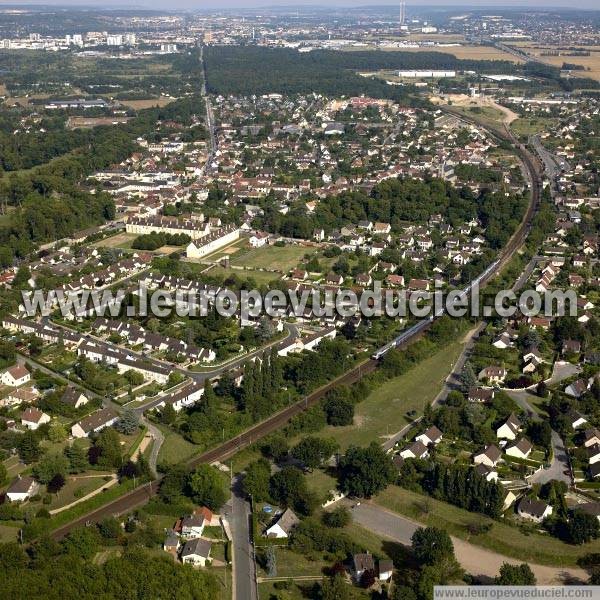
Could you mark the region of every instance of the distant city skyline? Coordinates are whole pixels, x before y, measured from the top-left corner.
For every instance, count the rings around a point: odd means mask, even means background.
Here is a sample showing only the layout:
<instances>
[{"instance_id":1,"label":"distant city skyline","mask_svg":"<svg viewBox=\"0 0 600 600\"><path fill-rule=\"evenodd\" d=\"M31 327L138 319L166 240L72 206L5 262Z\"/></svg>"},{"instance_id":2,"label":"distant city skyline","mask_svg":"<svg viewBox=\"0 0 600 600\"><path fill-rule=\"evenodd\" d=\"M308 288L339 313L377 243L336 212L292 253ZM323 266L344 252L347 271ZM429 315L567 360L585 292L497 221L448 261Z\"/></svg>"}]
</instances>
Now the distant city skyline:
<instances>
[{"instance_id":1,"label":"distant city skyline","mask_svg":"<svg viewBox=\"0 0 600 600\"><path fill-rule=\"evenodd\" d=\"M166 5L164 0L139 0L131 2L123 2L119 0L104 0L100 2L96 0L25 0L21 2L10 0L0 0L0 8L4 6L9 7L30 5L47 6L93 6L99 9L106 7L136 8L143 9L165 10L182 8L187 9L260 8L292 6L325 7L333 5L337 7L349 6L353 7L384 6L399 6L399 1L381 0L331 0L327 2L320 0L208 0L199 2L198 0L174 0ZM411 9L437 6L463 8L535 8L596 9L600 11L598 0L538 0L482 0L467 2L456 2L452 0L434 0L424 3L408 0L406 4L409 13Z\"/></svg>"}]
</instances>

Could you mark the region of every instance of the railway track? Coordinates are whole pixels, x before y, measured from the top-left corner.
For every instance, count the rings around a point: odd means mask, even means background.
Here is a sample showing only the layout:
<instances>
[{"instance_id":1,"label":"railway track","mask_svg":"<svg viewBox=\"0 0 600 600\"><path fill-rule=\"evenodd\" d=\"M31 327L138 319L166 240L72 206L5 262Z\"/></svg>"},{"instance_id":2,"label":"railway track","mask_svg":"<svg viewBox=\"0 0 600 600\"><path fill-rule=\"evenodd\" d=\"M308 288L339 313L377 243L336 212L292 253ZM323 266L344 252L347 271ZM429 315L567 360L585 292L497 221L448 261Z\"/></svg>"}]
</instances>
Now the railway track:
<instances>
[{"instance_id":1,"label":"railway track","mask_svg":"<svg viewBox=\"0 0 600 600\"><path fill-rule=\"evenodd\" d=\"M253 426L234 438L188 461L187 465L192 468L202 464L226 461L238 452L267 435L280 429L291 419L316 404L330 390L338 385L354 383L377 368L379 361L372 358L357 365L343 375L314 391L301 400L281 410L260 423ZM539 207L541 200L542 178L542 168L537 160L514 136L508 127L501 129L489 128L459 113L447 110L464 121L485 129L496 138L511 143L529 172L532 189L531 200L520 226L513 235L495 263L481 277L481 285L488 283L522 246L531 228L533 218ZM108 516L121 515L145 504L159 492L160 478L134 490L107 504L53 531L50 536L59 541L74 528L99 521ZM418 323L399 337L392 347L404 348L423 335L434 319Z\"/></svg>"}]
</instances>

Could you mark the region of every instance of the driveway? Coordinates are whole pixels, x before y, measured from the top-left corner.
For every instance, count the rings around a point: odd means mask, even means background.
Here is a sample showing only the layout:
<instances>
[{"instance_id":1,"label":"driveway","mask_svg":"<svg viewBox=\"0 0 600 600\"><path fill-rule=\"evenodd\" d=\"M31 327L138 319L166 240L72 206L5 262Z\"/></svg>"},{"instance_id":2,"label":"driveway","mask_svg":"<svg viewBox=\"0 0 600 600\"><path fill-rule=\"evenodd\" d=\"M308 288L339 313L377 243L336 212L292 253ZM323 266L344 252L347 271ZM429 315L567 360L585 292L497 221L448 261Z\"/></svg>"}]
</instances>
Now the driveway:
<instances>
[{"instance_id":1,"label":"driveway","mask_svg":"<svg viewBox=\"0 0 600 600\"><path fill-rule=\"evenodd\" d=\"M565 448L564 443L557 432L552 431L552 437L553 459L549 468L539 471L529 478L529 483L534 484L538 483L542 484L554 479L554 480L563 481L568 485L572 484L570 467L567 452Z\"/></svg>"},{"instance_id":2,"label":"driveway","mask_svg":"<svg viewBox=\"0 0 600 600\"><path fill-rule=\"evenodd\" d=\"M581 367L568 362L562 361L558 361L554 363L553 370L551 377L545 382L549 385L560 383L562 381L580 373L581 371Z\"/></svg>"},{"instance_id":3,"label":"driveway","mask_svg":"<svg viewBox=\"0 0 600 600\"><path fill-rule=\"evenodd\" d=\"M423 525L371 503L362 503L351 510L355 522L369 530L383 537L404 545L411 545L411 537L415 530ZM503 563L521 564L522 562L471 544L460 539L452 537L456 558L463 568L476 577L491 578L497 575ZM539 585L560 585L567 581L578 580L587 582L588 574L581 568L559 568L528 563L535 575Z\"/></svg>"}]
</instances>

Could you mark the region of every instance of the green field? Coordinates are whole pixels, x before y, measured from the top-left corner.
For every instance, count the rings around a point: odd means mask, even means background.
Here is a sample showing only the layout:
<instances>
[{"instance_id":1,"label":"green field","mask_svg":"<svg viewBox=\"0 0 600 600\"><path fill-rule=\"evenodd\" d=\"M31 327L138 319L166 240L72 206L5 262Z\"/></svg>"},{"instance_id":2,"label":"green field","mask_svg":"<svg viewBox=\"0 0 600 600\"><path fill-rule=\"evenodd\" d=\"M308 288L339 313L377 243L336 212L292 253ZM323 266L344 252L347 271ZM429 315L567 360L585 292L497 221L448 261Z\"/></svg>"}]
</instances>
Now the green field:
<instances>
[{"instance_id":1,"label":"green field","mask_svg":"<svg viewBox=\"0 0 600 600\"><path fill-rule=\"evenodd\" d=\"M413 410L420 414L424 411L425 406L433 401L442 388L442 383L450 372L452 364L456 361L464 345L460 342L454 342L420 363L401 376L390 380L374 390L365 400L356 405L354 424L346 427L327 427L316 434L325 437L335 437L343 450L352 445L367 445L372 441L383 442L388 437L400 430L412 420L406 413Z\"/></svg>"},{"instance_id":2,"label":"green field","mask_svg":"<svg viewBox=\"0 0 600 600\"><path fill-rule=\"evenodd\" d=\"M551 536L523 531L519 528L454 506L396 486L390 486L373 500L378 504L392 511L410 518L426 525L441 527L447 530L450 534L487 549L516 559L554 566L575 566L577 559L589 553L600 552L600 540L579 546L567 544ZM473 536L469 533L468 526L475 522L481 525L488 523L493 525L489 532Z\"/></svg>"},{"instance_id":3,"label":"green field","mask_svg":"<svg viewBox=\"0 0 600 600\"><path fill-rule=\"evenodd\" d=\"M511 124L512 131L519 137L526 137L549 130L551 128L557 124L557 119L532 116L530 117L523 117L518 119Z\"/></svg>"},{"instance_id":4,"label":"green field","mask_svg":"<svg viewBox=\"0 0 600 600\"><path fill-rule=\"evenodd\" d=\"M198 447L184 439L183 437L167 428L160 427L165 437L164 441L160 449L158 456L158 463L173 464L184 462L198 452Z\"/></svg>"},{"instance_id":5,"label":"green field","mask_svg":"<svg viewBox=\"0 0 600 600\"><path fill-rule=\"evenodd\" d=\"M297 266L305 254L314 254L316 249L300 246L288 245L283 247L277 246L265 246L251 250L238 256L232 254L231 261L232 265L255 269L272 269L281 271L285 273Z\"/></svg>"}]
</instances>

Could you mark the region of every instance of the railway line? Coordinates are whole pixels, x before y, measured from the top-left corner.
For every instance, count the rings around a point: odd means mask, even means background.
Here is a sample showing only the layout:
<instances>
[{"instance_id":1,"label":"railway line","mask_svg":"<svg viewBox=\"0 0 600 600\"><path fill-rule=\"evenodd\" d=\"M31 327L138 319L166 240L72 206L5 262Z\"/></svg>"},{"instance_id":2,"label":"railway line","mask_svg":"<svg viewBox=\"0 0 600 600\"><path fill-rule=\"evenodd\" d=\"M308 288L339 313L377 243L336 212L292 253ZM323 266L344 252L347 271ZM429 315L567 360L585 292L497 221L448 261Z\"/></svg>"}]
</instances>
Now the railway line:
<instances>
[{"instance_id":1,"label":"railway line","mask_svg":"<svg viewBox=\"0 0 600 600\"><path fill-rule=\"evenodd\" d=\"M192 468L199 465L226 461L238 452L265 436L282 428L290 419L313 406L330 390L337 385L354 383L377 368L380 359L393 348L403 348L418 339L442 313L438 313L427 319L417 323L402 333L391 342L376 351L371 358L357 365L343 375L314 391L301 400L285 408L217 447L202 454L189 461L187 465ZM531 184L531 199L521 224L499 256L480 276L462 291L466 295L470 295L476 283L482 286L488 283L515 254L522 246L531 228L533 218L537 211L541 201L542 179L542 168L538 160L517 140L508 127L501 129L485 127L492 136L499 140L507 141L512 145L528 171ZM54 539L61 539L74 528L98 521L108 516L123 514L143 505L159 492L160 478L134 490L103 506L53 531L51 535ZM481 127L476 121L448 109L448 111L468 123Z\"/></svg>"}]
</instances>

